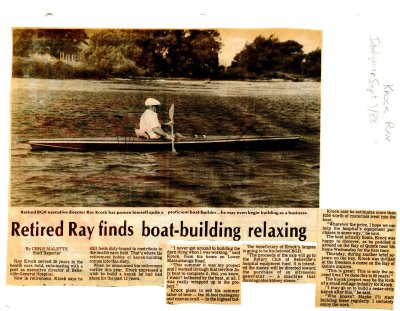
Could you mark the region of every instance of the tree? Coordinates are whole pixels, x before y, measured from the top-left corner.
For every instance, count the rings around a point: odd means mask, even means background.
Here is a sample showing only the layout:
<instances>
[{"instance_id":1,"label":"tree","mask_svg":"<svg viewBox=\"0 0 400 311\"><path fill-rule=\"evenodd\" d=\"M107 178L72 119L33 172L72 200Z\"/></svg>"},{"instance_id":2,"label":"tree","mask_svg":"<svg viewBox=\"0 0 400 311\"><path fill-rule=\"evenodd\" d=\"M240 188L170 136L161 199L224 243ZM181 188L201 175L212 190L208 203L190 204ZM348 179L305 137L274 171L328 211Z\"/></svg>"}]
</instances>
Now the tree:
<instances>
[{"instance_id":1,"label":"tree","mask_svg":"<svg viewBox=\"0 0 400 311\"><path fill-rule=\"evenodd\" d=\"M272 35L267 39L261 36L256 37L251 44L246 44L243 50L236 55L232 63L231 67L235 68L236 67L242 68L246 71L254 73L260 75L266 72L272 71L277 66L278 62L277 55L279 40Z\"/></svg>"},{"instance_id":2,"label":"tree","mask_svg":"<svg viewBox=\"0 0 400 311\"><path fill-rule=\"evenodd\" d=\"M82 29L38 29L37 35L38 39L35 44L38 53L43 54L47 53L54 57L59 57L61 53L72 54L76 54L80 52L82 43L87 44L86 40L88 39L86 32Z\"/></svg>"},{"instance_id":3,"label":"tree","mask_svg":"<svg viewBox=\"0 0 400 311\"><path fill-rule=\"evenodd\" d=\"M136 56L142 52L135 44L137 37L136 31L126 30L103 30L93 34L90 38L89 47L82 52L82 59L90 68L99 71L100 76L109 76L130 77L142 74L142 71L135 62Z\"/></svg>"},{"instance_id":4,"label":"tree","mask_svg":"<svg viewBox=\"0 0 400 311\"><path fill-rule=\"evenodd\" d=\"M137 61L138 65L145 69L151 75L159 76L182 77L202 78L214 76L218 73L218 53L221 47L220 37L218 32L214 30L153 30L143 32L139 40L136 42L142 51L141 55Z\"/></svg>"},{"instance_id":5,"label":"tree","mask_svg":"<svg viewBox=\"0 0 400 311\"><path fill-rule=\"evenodd\" d=\"M219 68L218 59L218 54L221 44L218 32L213 30L163 30L105 30L94 34L91 38L89 47L84 53L84 58L87 63L101 69L108 75L118 75L118 69L116 72L115 68L122 64L131 68L136 67L136 74L151 76L204 78L215 77L218 73ZM135 75L133 71L131 75Z\"/></svg>"},{"instance_id":6,"label":"tree","mask_svg":"<svg viewBox=\"0 0 400 311\"><path fill-rule=\"evenodd\" d=\"M255 77L274 74L274 72L281 71L289 73L301 73L301 63L303 59L303 46L294 40L289 40L281 43L278 38L272 35L267 39L262 36L256 37L252 43L246 45L235 57L228 71L244 76L253 76Z\"/></svg>"},{"instance_id":7,"label":"tree","mask_svg":"<svg viewBox=\"0 0 400 311\"><path fill-rule=\"evenodd\" d=\"M42 54L49 54L58 58L62 53L81 56L81 68L91 73L98 73L97 77L132 77L140 75L155 77L175 77L206 78L217 77L219 73L218 53L221 47L221 41L219 33L214 30L188 29L150 29L146 30L130 29L90 30L90 39L84 30L80 29L15 29L14 34L14 56L28 56L35 53Z\"/></svg>"},{"instance_id":8,"label":"tree","mask_svg":"<svg viewBox=\"0 0 400 311\"><path fill-rule=\"evenodd\" d=\"M313 77L317 77L315 78L321 77L321 49L317 48L317 49L309 53L305 56L305 61L303 65L304 67L304 73L306 76Z\"/></svg>"},{"instance_id":9,"label":"tree","mask_svg":"<svg viewBox=\"0 0 400 311\"><path fill-rule=\"evenodd\" d=\"M304 58L303 46L297 42L293 40L289 40L281 43L280 44L281 60L280 65L277 69L285 72L292 73L296 73L301 74L301 64Z\"/></svg>"},{"instance_id":10,"label":"tree","mask_svg":"<svg viewBox=\"0 0 400 311\"><path fill-rule=\"evenodd\" d=\"M26 57L33 53L44 54L49 54L54 57L59 57L61 52L72 54L76 54L80 52L82 43L86 43L88 37L83 29L15 29L13 32L13 41L14 39L13 50L14 56L22 56Z\"/></svg>"},{"instance_id":11,"label":"tree","mask_svg":"<svg viewBox=\"0 0 400 311\"><path fill-rule=\"evenodd\" d=\"M144 71L146 75L153 76L166 76L165 60L168 54L169 46L173 41L174 38L171 34L172 30L145 30L140 32L139 30L138 37L135 41L135 43L140 50L140 52L135 59L137 63Z\"/></svg>"},{"instance_id":12,"label":"tree","mask_svg":"<svg viewBox=\"0 0 400 311\"><path fill-rule=\"evenodd\" d=\"M214 30L191 30L188 37L191 46L192 52L191 56L193 60L192 65L192 75L198 78L214 77L218 75L219 69L219 63L218 54L220 50L221 46L220 36L218 32Z\"/></svg>"},{"instance_id":13,"label":"tree","mask_svg":"<svg viewBox=\"0 0 400 311\"><path fill-rule=\"evenodd\" d=\"M17 28L13 30L13 55L16 56L26 57L31 53L33 46L34 38L36 34L37 31L34 29L27 29Z\"/></svg>"}]
</instances>

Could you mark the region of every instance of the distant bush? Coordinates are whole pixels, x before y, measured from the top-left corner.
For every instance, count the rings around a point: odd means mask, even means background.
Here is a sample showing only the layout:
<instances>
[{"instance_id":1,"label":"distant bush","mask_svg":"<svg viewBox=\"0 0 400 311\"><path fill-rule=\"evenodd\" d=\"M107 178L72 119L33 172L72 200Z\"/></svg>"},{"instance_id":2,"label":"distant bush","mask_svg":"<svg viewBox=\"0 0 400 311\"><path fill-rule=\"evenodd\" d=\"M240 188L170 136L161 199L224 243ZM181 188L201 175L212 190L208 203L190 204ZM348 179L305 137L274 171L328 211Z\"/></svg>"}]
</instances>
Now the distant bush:
<instances>
[{"instance_id":1,"label":"distant bush","mask_svg":"<svg viewBox=\"0 0 400 311\"><path fill-rule=\"evenodd\" d=\"M52 65L50 63L46 62L25 59L23 58L14 58L13 62L12 71L14 77L46 77L50 75L50 69Z\"/></svg>"},{"instance_id":2,"label":"distant bush","mask_svg":"<svg viewBox=\"0 0 400 311\"><path fill-rule=\"evenodd\" d=\"M65 62L59 60L53 61L45 61L36 59L19 57L14 57L13 61L12 72L13 77L27 77L36 78L59 79L102 79L114 77L125 78L132 78L141 74L137 67L131 64L124 64L120 66L116 66L110 70L104 70L104 68L97 68L83 64L73 66Z\"/></svg>"},{"instance_id":3,"label":"distant bush","mask_svg":"<svg viewBox=\"0 0 400 311\"><path fill-rule=\"evenodd\" d=\"M58 79L102 79L106 77L102 72L83 66L73 66L66 63L62 61L44 61L28 58L14 57L13 61L12 72L13 77L28 77L35 78Z\"/></svg>"},{"instance_id":4,"label":"distant bush","mask_svg":"<svg viewBox=\"0 0 400 311\"><path fill-rule=\"evenodd\" d=\"M306 59L306 61L304 67L304 72L305 76L309 77L320 78L321 76L321 53L322 55L321 49L317 49L307 54Z\"/></svg>"},{"instance_id":5,"label":"distant bush","mask_svg":"<svg viewBox=\"0 0 400 311\"><path fill-rule=\"evenodd\" d=\"M258 75L252 72L250 72L244 68L240 67L236 67L236 68L229 67L227 71L223 73L220 74L221 78L226 79L236 80L237 79L250 79L250 80L254 79L258 79L259 77Z\"/></svg>"}]
</instances>

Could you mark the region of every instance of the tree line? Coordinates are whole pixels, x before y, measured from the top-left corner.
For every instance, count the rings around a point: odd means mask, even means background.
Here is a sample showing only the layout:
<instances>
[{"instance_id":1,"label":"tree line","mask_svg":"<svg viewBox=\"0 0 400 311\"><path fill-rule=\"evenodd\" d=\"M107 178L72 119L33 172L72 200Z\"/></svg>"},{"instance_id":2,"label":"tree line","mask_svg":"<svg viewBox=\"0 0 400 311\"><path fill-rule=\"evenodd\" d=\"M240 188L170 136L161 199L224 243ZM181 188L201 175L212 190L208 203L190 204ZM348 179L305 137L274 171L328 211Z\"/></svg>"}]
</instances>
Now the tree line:
<instances>
[{"instance_id":1,"label":"tree line","mask_svg":"<svg viewBox=\"0 0 400 311\"><path fill-rule=\"evenodd\" d=\"M237 54L229 67L219 65L218 55L223 44L218 30L187 29L155 30L119 29L97 30L71 29L13 29L13 76L37 76L45 78L95 78L99 79L114 77L126 78L145 77L160 77L206 79L253 79L278 77L301 78L308 77L319 78L321 67L321 50L319 49L307 54L303 53L303 46L294 40L282 42L275 35L268 38L260 36L247 45ZM45 62L32 55L50 55L53 61ZM71 60L77 62L69 62L64 60Z\"/></svg>"},{"instance_id":2,"label":"tree line","mask_svg":"<svg viewBox=\"0 0 400 311\"><path fill-rule=\"evenodd\" d=\"M235 77L260 78L286 77L296 79L303 77L312 77L319 78L321 74L321 50L319 49L307 54L303 53L303 46L294 40L290 40L283 42L273 35L268 38L260 36L256 37L252 43L246 45L234 58L231 65L227 71L230 76Z\"/></svg>"}]
</instances>

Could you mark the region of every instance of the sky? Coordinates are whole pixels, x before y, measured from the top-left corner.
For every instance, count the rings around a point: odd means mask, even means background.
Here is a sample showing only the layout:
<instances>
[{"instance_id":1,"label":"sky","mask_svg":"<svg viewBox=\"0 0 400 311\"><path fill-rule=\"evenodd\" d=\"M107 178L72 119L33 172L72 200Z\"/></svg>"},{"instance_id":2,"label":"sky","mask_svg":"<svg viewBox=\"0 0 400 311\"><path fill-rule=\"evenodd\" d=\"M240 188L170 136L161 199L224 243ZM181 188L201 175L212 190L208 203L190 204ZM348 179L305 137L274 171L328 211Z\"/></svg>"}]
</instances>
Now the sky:
<instances>
[{"instance_id":1,"label":"sky","mask_svg":"<svg viewBox=\"0 0 400 311\"><path fill-rule=\"evenodd\" d=\"M218 29L221 36L222 46L219 56L219 61L221 65L230 66L235 55L242 50L246 43L251 43L257 36L261 35L267 38L271 35L275 35L281 41L294 40L303 45L303 50L306 54L318 48L322 48L322 31L314 30L295 29L273 28L265 29Z\"/></svg>"}]
</instances>

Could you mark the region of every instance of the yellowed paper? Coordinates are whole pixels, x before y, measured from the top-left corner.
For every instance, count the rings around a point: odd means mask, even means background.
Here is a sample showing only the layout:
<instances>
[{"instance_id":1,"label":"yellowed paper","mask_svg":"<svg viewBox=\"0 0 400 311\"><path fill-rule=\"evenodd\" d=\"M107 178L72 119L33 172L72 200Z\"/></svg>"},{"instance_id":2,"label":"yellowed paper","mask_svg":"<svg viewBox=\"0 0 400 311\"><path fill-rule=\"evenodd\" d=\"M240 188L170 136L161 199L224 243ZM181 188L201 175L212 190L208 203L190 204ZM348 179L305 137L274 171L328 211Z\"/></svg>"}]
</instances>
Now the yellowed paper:
<instances>
[{"instance_id":1,"label":"yellowed paper","mask_svg":"<svg viewBox=\"0 0 400 311\"><path fill-rule=\"evenodd\" d=\"M163 264L165 239L147 240L134 237L136 230L132 221L118 214L116 210L107 212L107 210L73 209L60 214L60 210L50 209L41 209L32 215L21 210L21 215L10 215L10 220L8 252L7 283L18 285L100 285L104 286L149 285L163 285Z\"/></svg>"},{"instance_id":2,"label":"yellowed paper","mask_svg":"<svg viewBox=\"0 0 400 311\"><path fill-rule=\"evenodd\" d=\"M277 244L244 244L242 252L242 282L270 283L315 283L316 258L316 245Z\"/></svg>"},{"instance_id":3,"label":"yellowed paper","mask_svg":"<svg viewBox=\"0 0 400 311\"><path fill-rule=\"evenodd\" d=\"M17 285L59 285L63 284L76 285L164 285L164 265L166 246L169 240L206 240L240 242L248 240L255 241L285 241L312 242L316 241L317 209L219 209L205 208L201 209L175 208L140 209L76 208L67 209L47 208L37 209L14 207L10 210L8 244L7 283Z\"/></svg>"},{"instance_id":4,"label":"yellowed paper","mask_svg":"<svg viewBox=\"0 0 400 311\"><path fill-rule=\"evenodd\" d=\"M241 290L241 246L219 245L211 244L213 245L170 245L167 252L167 278L166 276L167 303L171 304L188 303L236 304L240 304Z\"/></svg>"},{"instance_id":5,"label":"yellowed paper","mask_svg":"<svg viewBox=\"0 0 400 311\"><path fill-rule=\"evenodd\" d=\"M337 210L320 210L319 219L319 233L317 264L316 306L321 307L339 307L393 309L395 278L396 226L397 216L395 211Z\"/></svg>"}]
</instances>

